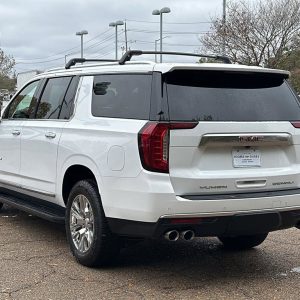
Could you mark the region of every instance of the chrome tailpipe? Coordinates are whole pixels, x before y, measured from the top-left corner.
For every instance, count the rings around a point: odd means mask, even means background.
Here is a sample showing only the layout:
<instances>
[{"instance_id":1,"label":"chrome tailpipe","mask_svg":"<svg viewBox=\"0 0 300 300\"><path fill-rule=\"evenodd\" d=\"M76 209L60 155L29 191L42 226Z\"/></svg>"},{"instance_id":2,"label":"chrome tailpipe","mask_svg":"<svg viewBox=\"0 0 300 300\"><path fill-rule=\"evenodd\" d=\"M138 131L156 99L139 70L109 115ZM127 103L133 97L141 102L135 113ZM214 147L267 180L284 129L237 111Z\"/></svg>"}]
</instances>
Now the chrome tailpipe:
<instances>
[{"instance_id":1,"label":"chrome tailpipe","mask_svg":"<svg viewBox=\"0 0 300 300\"><path fill-rule=\"evenodd\" d=\"M176 230L173 230L169 231L164 234L164 238L169 241L174 241L174 242L178 240L180 235L179 236L179 232Z\"/></svg>"},{"instance_id":2,"label":"chrome tailpipe","mask_svg":"<svg viewBox=\"0 0 300 300\"><path fill-rule=\"evenodd\" d=\"M189 241L194 239L195 235L194 231L190 230L187 230L183 231L180 233L180 237L184 240Z\"/></svg>"}]
</instances>

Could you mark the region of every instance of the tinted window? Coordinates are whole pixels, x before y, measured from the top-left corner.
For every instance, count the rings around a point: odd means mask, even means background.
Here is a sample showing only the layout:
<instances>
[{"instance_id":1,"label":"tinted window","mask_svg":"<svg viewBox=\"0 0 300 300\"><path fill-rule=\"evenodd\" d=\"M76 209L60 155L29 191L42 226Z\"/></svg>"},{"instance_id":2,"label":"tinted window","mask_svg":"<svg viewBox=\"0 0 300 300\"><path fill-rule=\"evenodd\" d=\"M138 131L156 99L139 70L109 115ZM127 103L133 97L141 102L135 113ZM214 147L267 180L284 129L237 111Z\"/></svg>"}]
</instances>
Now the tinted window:
<instances>
[{"instance_id":1,"label":"tinted window","mask_svg":"<svg viewBox=\"0 0 300 300\"><path fill-rule=\"evenodd\" d=\"M132 75L124 74L122 75L101 75L95 76L94 80L92 104L92 112L93 116L100 117L124 118L133 119L149 119L150 103L151 81L152 75Z\"/></svg>"},{"instance_id":2,"label":"tinted window","mask_svg":"<svg viewBox=\"0 0 300 300\"><path fill-rule=\"evenodd\" d=\"M214 71L174 71L165 75L165 79L167 86L169 109L170 119L176 121L189 121L193 120L202 121L285 121L300 120L300 110L298 101L296 97L292 92L282 75L270 74L228 72Z\"/></svg>"},{"instance_id":3,"label":"tinted window","mask_svg":"<svg viewBox=\"0 0 300 300\"><path fill-rule=\"evenodd\" d=\"M29 118L32 114L33 113L36 106L36 101L35 94L39 81L35 81L26 86L15 98L11 103L9 107L4 116L4 118Z\"/></svg>"},{"instance_id":4,"label":"tinted window","mask_svg":"<svg viewBox=\"0 0 300 300\"><path fill-rule=\"evenodd\" d=\"M72 77L62 77L58 78L52 78L47 81L46 86L42 94L41 98L39 102L37 111L36 116L37 119L57 119L59 115L61 106L66 93L68 87Z\"/></svg>"},{"instance_id":5,"label":"tinted window","mask_svg":"<svg viewBox=\"0 0 300 300\"><path fill-rule=\"evenodd\" d=\"M60 119L69 119L71 116L73 112L74 108L74 104L77 88L79 80L79 77L73 77L70 84L67 92L61 106L61 110L59 116Z\"/></svg>"}]
</instances>

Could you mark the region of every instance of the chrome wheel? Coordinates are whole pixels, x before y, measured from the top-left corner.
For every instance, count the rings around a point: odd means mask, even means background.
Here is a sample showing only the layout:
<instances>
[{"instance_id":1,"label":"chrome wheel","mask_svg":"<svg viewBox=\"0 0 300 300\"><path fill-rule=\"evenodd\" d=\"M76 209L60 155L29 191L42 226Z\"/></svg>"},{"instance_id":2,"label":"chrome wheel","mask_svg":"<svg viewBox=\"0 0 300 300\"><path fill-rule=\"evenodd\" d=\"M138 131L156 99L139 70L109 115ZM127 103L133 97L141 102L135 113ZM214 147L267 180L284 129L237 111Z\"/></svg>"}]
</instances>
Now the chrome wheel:
<instances>
[{"instance_id":1,"label":"chrome wheel","mask_svg":"<svg viewBox=\"0 0 300 300\"><path fill-rule=\"evenodd\" d=\"M70 230L72 239L74 244L76 248L79 252L83 253L87 252L90 248L93 242L94 238L94 216L92 208L88 198L81 194L75 197L71 206L70 221Z\"/></svg>"}]
</instances>

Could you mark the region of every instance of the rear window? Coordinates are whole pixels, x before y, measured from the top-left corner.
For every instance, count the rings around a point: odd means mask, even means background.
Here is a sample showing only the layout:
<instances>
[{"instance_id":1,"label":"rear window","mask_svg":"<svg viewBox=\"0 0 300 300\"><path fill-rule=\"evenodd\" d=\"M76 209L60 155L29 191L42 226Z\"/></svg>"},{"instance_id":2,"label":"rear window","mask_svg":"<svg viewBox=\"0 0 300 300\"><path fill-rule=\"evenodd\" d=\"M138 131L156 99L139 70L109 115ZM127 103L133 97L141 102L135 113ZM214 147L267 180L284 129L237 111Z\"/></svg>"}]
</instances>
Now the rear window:
<instances>
[{"instance_id":1,"label":"rear window","mask_svg":"<svg viewBox=\"0 0 300 300\"><path fill-rule=\"evenodd\" d=\"M176 70L164 75L164 80L167 84L167 88L170 120L175 121L287 121L300 120L300 109L298 100L295 94L291 90L283 76L279 74L227 72L215 71L188 71Z\"/></svg>"},{"instance_id":2,"label":"rear window","mask_svg":"<svg viewBox=\"0 0 300 300\"><path fill-rule=\"evenodd\" d=\"M149 119L150 107L151 81L153 75L141 74L121 74L117 75L99 75L94 77L93 93L92 100L92 115L96 117L125 118L126 119Z\"/></svg>"}]
</instances>

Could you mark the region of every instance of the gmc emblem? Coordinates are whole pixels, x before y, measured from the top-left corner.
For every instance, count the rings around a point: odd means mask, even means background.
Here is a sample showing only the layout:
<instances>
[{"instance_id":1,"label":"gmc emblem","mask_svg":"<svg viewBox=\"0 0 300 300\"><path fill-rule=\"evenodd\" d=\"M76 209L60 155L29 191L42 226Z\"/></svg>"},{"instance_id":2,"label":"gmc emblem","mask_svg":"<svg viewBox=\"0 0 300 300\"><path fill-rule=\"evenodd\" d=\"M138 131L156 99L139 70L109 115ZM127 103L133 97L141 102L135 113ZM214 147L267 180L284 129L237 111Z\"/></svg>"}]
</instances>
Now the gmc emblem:
<instances>
[{"instance_id":1,"label":"gmc emblem","mask_svg":"<svg viewBox=\"0 0 300 300\"><path fill-rule=\"evenodd\" d=\"M240 142L244 143L245 142L258 142L263 141L264 137L263 139L263 136L240 136L238 137L239 141Z\"/></svg>"}]
</instances>

